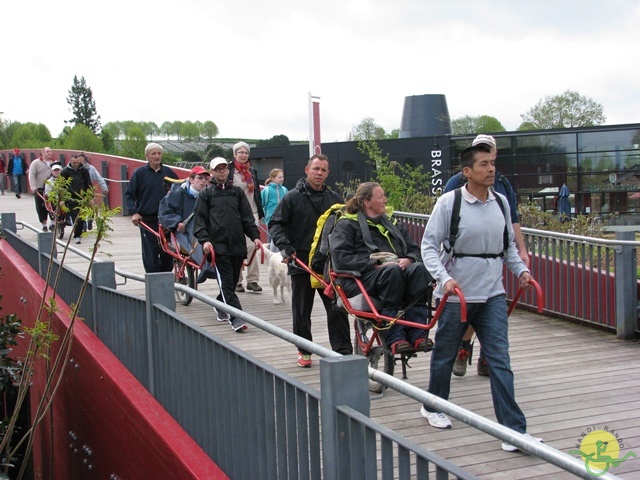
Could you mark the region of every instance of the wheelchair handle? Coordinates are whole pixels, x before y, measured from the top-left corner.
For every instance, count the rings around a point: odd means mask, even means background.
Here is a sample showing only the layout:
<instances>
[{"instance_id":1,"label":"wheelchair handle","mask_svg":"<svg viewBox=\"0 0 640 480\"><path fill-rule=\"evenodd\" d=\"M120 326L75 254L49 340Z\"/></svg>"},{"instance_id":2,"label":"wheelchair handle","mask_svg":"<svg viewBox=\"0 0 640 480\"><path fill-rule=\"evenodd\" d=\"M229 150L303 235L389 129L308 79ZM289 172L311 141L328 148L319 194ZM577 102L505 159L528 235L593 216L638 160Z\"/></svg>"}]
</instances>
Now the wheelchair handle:
<instances>
[{"instance_id":1,"label":"wheelchair handle","mask_svg":"<svg viewBox=\"0 0 640 480\"><path fill-rule=\"evenodd\" d=\"M455 291L460 301L460 315L462 324L467 322L467 310L465 298L462 291L459 287L455 287ZM433 318L437 321L450 295L445 294L441 300L436 311Z\"/></svg>"},{"instance_id":2,"label":"wheelchair handle","mask_svg":"<svg viewBox=\"0 0 640 480\"><path fill-rule=\"evenodd\" d=\"M544 307L544 298L543 293L541 287L537 281L532 278L529 285L534 287L536 293L537 307L537 313L543 313ZM520 298L526 289L527 287L524 288L520 287L517 291L510 306L508 310L508 315L509 317L517 304Z\"/></svg>"}]
</instances>

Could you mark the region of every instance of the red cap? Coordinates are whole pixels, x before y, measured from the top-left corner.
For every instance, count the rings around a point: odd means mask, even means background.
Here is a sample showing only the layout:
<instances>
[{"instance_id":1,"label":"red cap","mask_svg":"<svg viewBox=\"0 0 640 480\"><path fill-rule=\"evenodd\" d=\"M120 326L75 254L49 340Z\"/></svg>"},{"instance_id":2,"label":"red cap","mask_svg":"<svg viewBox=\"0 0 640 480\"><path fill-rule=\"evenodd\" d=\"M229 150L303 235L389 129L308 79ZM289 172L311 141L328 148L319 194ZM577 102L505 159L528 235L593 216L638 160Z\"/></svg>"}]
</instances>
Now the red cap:
<instances>
[{"instance_id":1,"label":"red cap","mask_svg":"<svg viewBox=\"0 0 640 480\"><path fill-rule=\"evenodd\" d=\"M20 149L16 148L14 150L14 154L18 154L20 153Z\"/></svg>"},{"instance_id":2,"label":"red cap","mask_svg":"<svg viewBox=\"0 0 640 480\"><path fill-rule=\"evenodd\" d=\"M195 166L190 172L190 176L207 174L208 176L209 174L209 173L206 169L201 166Z\"/></svg>"}]
</instances>

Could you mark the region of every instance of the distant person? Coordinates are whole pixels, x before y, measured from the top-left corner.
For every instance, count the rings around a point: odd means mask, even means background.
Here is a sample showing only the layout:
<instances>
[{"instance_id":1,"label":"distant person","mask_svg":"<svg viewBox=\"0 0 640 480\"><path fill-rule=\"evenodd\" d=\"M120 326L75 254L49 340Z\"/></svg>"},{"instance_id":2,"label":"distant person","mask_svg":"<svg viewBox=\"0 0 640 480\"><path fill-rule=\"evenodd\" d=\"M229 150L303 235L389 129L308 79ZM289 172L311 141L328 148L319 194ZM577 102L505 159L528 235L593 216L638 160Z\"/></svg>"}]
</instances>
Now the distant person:
<instances>
[{"instance_id":1,"label":"distant person","mask_svg":"<svg viewBox=\"0 0 640 480\"><path fill-rule=\"evenodd\" d=\"M2 195L5 195L6 183L6 165L3 158L1 156L0 158L0 190Z\"/></svg>"},{"instance_id":2,"label":"distant person","mask_svg":"<svg viewBox=\"0 0 640 480\"><path fill-rule=\"evenodd\" d=\"M327 156L319 154L311 157L305 169L305 176L298 181L295 187L287 193L273 214L269 223L269 231L274 243L285 257L285 263L289 263L289 273L292 285L292 299L293 333L312 342L311 317L316 290L319 295L325 309L330 343L333 350L344 355L352 354L349 322L346 313L335 309L331 298L327 297L321 289L316 289L311 286L310 275L303 269L296 267L295 257L305 263L309 263L309 256L319 217L335 204L343 203L342 197L326 186L325 181L329 173L329 161ZM299 347L298 354L298 367L307 368L312 366L311 352Z\"/></svg>"},{"instance_id":3,"label":"distant person","mask_svg":"<svg viewBox=\"0 0 640 480\"><path fill-rule=\"evenodd\" d=\"M194 209L195 225L195 236L202 246L206 255L213 249L215 256L215 265L219 275L218 279L220 291L217 300L238 309L242 308L235 289L247 250L244 236L249 237L255 248L261 248L260 235L251 206L242 189L234 185L228 178L228 163L223 157L215 157L210 164L212 184L200 192ZM217 321L228 321L234 331L240 333L247 329L245 322L222 311L217 312Z\"/></svg>"},{"instance_id":4,"label":"distant person","mask_svg":"<svg viewBox=\"0 0 640 480\"><path fill-rule=\"evenodd\" d=\"M267 226L276 208L282 200L288 189L283 185L284 179L283 170L275 168L271 170L269 177L265 182L265 187L261 193L261 197L264 213L263 223ZM269 235L269 240L272 251L277 252L277 247L271 244L271 238Z\"/></svg>"},{"instance_id":5,"label":"distant person","mask_svg":"<svg viewBox=\"0 0 640 480\"><path fill-rule=\"evenodd\" d=\"M257 225L264 215L260 191L260 182L259 182L256 169L252 166L249 159L250 149L249 145L244 142L238 142L232 148L234 159L229 165L229 174L228 179L233 182L233 185L240 188L246 196L251 208L256 224ZM259 261L256 255L253 260L247 267L247 290L255 293L262 292L262 288L258 283L260 279ZM247 257L248 261L254 254L255 246L248 236L246 237ZM242 284L243 277L241 270L236 289L237 293L246 291Z\"/></svg>"},{"instance_id":6,"label":"distant person","mask_svg":"<svg viewBox=\"0 0 640 480\"><path fill-rule=\"evenodd\" d=\"M146 273L169 272L173 270L173 258L161 249L157 236L140 225L140 220L157 233L159 227L158 214L160 202L167 192L165 185L165 177L178 178L172 169L162 164L163 147L156 143L149 143L145 149L145 157L148 161L147 165L137 168L133 174L125 193L125 204L128 210L132 215L132 223L140 229L143 265Z\"/></svg>"},{"instance_id":7,"label":"distant person","mask_svg":"<svg viewBox=\"0 0 640 480\"><path fill-rule=\"evenodd\" d=\"M515 236L515 242L520 258L524 261L527 268L531 265L527 247L521 229L519 217L517 209L517 197L513 188L506 177L496 171L496 176L493 188L497 192L505 196L508 200L513 228ZM459 351L453 370L453 374L457 376L463 376L466 374L467 366L471 356L471 343L474 333L474 328L470 326L462 340ZM498 150L495 138L489 135L481 134L476 136L471 146L484 145L488 147L495 162ZM447 193L463 186L467 181L460 171L447 182L443 193ZM489 369L480 346L477 364L477 371L478 375L485 376L489 376Z\"/></svg>"},{"instance_id":8,"label":"distant person","mask_svg":"<svg viewBox=\"0 0 640 480\"><path fill-rule=\"evenodd\" d=\"M89 172L92 183L93 184L97 183L99 185L102 195L106 195L109 190L107 184L105 180L94 166L90 164L87 156L84 152L79 154L79 158L81 158L83 162L84 166ZM87 226L88 230L92 230L93 226L93 218L89 218L87 221Z\"/></svg>"},{"instance_id":9,"label":"distant person","mask_svg":"<svg viewBox=\"0 0 640 480\"><path fill-rule=\"evenodd\" d=\"M495 177L495 159L485 144L466 148L460 155L461 172L469 181L460 190L443 194L438 200L425 229L421 246L422 258L427 269L438 284L433 296L440 299L449 295L439 318L431 358L428 392L445 400L449 400L452 369L462 337L467 329L467 324L460 322L461 307L455 288L460 288L466 299L468 324L474 327L484 348L487 361L491 370L490 384L496 418L499 423L522 434L527 432L527 419L515 400L514 376L510 365L507 309L504 286L502 281L504 264L517 276L521 287L528 287L532 278L523 260L519 257L514 241L514 235L506 198L491 190ZM453 428L447 415L423 404L421 413L432 427L443 429ZM460 202L459 228L455 243L451 244L451 213L457 197ZM518 451L517 447L503 441L501 449L511 452Z\"/></svg>"},{"instance_id":10,"label":"distant person","mask_svg":"<svg viewBox=\"0 0 640 480\"><path fill-rule=\"evenodd\" d=\"M13 156L9 161L7 172L11 180L12 188L15 193L16 198L21 198L23 180L28 171L28 165L24 157L20 155L20 149L14 148Z\"/></svg>"},{"instance_id":11,"label":"distant person","mask_svg":"<svg viewBox=\"0 0 640 480\"><path fill-rule=\"evenodd\" d=\"M29 171L29 183L31 190L34 194L36 211L43 231L54 230L55 226L52 222L48 228L49 215L45 205L44 194L44 188L46 180L51 176L51 169L50 165L52 161L53 153L50 147L45 147L42 151L40 157L34 160L31 164Z\"/></svg>"},{"instance_id":12,"label":"distant person","mask_svg":"<svg viewBox=\"0 0 640 480\"><path fill-rule=\"evenodd\" d=\"M66 203L72 223L74 223L73 237L76 244L80 244L83 231L83 220L76 221L79 214L79 197L85 191L92 188L92 185L89 173L84 167L82 160L77 153L71 156L69 164L61 170L60 177L67 179L71 179L68 189L71 194L71 200L67 201Z\"/></svg>"}]
</instances>

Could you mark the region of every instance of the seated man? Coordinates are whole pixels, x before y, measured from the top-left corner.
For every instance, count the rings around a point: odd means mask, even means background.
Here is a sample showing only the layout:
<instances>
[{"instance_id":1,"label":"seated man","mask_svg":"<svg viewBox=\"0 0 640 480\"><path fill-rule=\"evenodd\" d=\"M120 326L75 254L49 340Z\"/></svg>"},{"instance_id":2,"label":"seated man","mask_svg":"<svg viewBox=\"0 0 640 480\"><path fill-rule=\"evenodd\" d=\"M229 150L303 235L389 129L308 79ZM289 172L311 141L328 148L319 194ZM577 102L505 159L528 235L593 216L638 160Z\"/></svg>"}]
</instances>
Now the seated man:
<instances>
[{"instance_id":1,"label":"seated man","mask_svg":"<svg viewBox=\"0 0 640 480\"><path fill-rule=\"evenodd\" d=\"M201 190L209 185L210 174L205 168L198 166L191 170L188 179L179 184L175 184L160 203L158 216L160 225L174 232L176 238L184 253L188 254L194 262L200 265L204 255L202 247L194 236L194 228L193 213L196 201ZM210 263L206 262L198 277L198 284L210 277L214 278L215 272Z\"/></svg>"},{"instance_id":2,"label":"seated man","mask_svg":"<svg viewBox=\"0 0 640 480\"><path fill-rule=\"evenodd\" d=\"M338 221L329 238L332 263L335 270L360 272L362 284L369 294L382 302L381 315L396 317L399 311L406 309L404 319L417 323L427 324L428 315L427 302L429 297L431 278L421 260L420 247L411 240L406 229L387 216L386 209L387 200L384 191L376 182L361 183L354 196L347 202L345 215ZM391 328L379 330L393 354L430 350L432 343L427 337L427 330L395 324ZM360 290L355 281L341 278L340 283L346 294L351 297L359 294Z\"/></svg>"}]
</instances>

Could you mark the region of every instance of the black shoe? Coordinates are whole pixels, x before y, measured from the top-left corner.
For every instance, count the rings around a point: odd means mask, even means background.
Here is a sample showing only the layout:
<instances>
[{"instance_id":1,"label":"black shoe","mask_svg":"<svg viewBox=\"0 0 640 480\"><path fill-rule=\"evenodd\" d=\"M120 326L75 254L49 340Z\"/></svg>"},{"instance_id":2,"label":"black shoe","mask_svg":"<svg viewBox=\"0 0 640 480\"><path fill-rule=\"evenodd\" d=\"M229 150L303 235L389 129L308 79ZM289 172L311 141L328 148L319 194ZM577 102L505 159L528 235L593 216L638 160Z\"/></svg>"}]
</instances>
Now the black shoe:
<instances>
[{"instance_id":1,"label":"black shoe","mask_svg":"<svg viewBox=\"0 0 640 480\"><path fill-rule=\"evenodd\" d=\"M49 231L54 232L56 227L54 226L56 225L50 225L49 227Z\"/></svg>"},{"instance_id":2,"label":"black shoe","mask_svg":"<svg viewBox=\"0 0 640 480\"><path fill-rule=\"evenodd\" d=\"M43 232L47 232L50 230L46 227L48 226L43 226L42 229Z\"/></svg>"},{"instance_id":3,"label":"black shoe","mask_svg":"<svg viewBox=\"0 0 640 480\"><path fill-rule=\"evenodd\" d=\"M247 284L247 289L248 291L257 292L262 292L263 288L259 286L257 282L252 282Z\"/></svg>"},{"instance_id":4,"label":"black shoe","mask_svg":"<svg viewBox=\"0 0 640 480\"><path fill-rule=\"evenodd\" d=\"M20 199L21 197L21 195L17 193L16 194L16 198Z\"/></svg>"},{"instance_id":5,"label":"black shoe","mask_svg":"<svg viewBox=\"0 0 640 480\"><path fill-rule=\"evenodd\" d=\"M238 284L235 289L236 292L241 293L245 292L245 289L242 284Z\"/></svg>"},{"instance_id":6,"label":"black shoe","mask_svg":"<svg viewBox=\"0 0 640 480\"><path fill-rule=\"evenodd\" d=\"M93 220L88 220L87 225L88 230L92 230L93 228Z\"/></svg>"}]
</instances>

